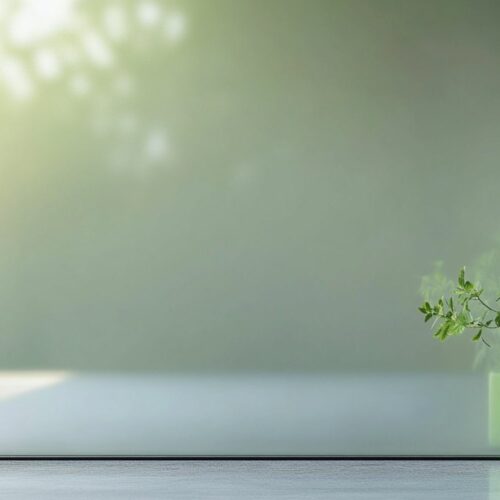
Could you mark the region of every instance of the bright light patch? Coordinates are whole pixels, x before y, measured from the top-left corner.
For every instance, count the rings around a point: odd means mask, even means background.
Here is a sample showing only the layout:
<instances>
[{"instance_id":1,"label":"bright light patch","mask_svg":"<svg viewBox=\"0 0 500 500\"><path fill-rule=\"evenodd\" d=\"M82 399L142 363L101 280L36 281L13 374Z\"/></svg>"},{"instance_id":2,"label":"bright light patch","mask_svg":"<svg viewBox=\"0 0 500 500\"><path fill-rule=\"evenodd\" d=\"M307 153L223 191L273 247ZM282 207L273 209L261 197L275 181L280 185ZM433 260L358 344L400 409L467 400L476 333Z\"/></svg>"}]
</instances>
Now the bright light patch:
<instances>
[{"instance_id":1,"label":"bright light patch","mask_svg":"<svg viewBox=\"0 0 500 500\"><path fill-rule=\"evenodd\" d=\"M23 101L31 98L34 92L33 84L22 62L15 58L11 57L0 57L0 78L6 87L8 92L14 99Z\"/></svg>"},{"instance_id":2,"label":"bright light patch","mask_svg":"<svg viewBox=\"0 0 500 500\"><path fill-rule=\"evenodd\" d=\"M139 4L137 11L137 17L139 22L143 25L149 27L157 24L160 19L161 13L160 8L156 2L150 1L144 1Z\"/></svg>"},{"instance_id":3,"label":"bright light patch","mask_svg":"<svg viewBox=\"0 0 500 500\"><path fill-rule=\"evenodd\" d=\"M75 8L76 0L50 0L46 1L38 0L21 0L8 18L6 29L7 39L13 46L24 47L32 46L38 42L61 32L71 28L75 20Z\"/></svg>"},{"instance_id":4,"label":"bright light patch","mask_svg":"<svg viewBox=\"0 0 500 500\"><path fill-rule=\"evenodd\" d=\"M140 90L141 78L134 65L130 66L127 54L138 51L147 58L150 54L145 52L154 51L153 57L169 43L173 44L185 37L187 18L177 10L167 10L160 0L135 0L130 4L121 0L104 0L97 2L86 2L82 0L0 0L0 98L6 97L13 101L26 101L33 97L42 98L50 86L44 83L56 80L63 85L67 96L71 96L71 102L81 99L80 103L89 106L89 127L94 134L118 143L117 152L111 159L115 170L131 172L146 172L168 159L172 152L170 138L158 120L145 122L136 102L130 98ZM70 108L64 111L68 115L74 110Z\"/></svg>"},{"instance_id":5,"label":"bright light patch","mask_svg":"<svg viewBox=\"0 0 500 500\"><path fill-rule=\"evenodd\" d=\"M83 37L83 47L87 56L91 62L98 66L107 67L113 63L113 56L109 47L100 35L94 32L88 32Z\"/></svg>"},{"instance_id":6,"label":"bright light patch","mask_svg":"<svg viewBox=\"0 0 500 500\"><path fill-rule=\"evenodd\" d=\"M11 399L20 395L56 385L68 379L70 375L68 372L55 372L7 371L5 372L0 372L0 400Z\"/></svg>"},{"instance_id":7,"label":"bright light patch","mask_svg":"<svg viewBox=\"0 0 500 500\"><path fill-rule=\"evenodd\" d=\"M4 2L0 1L0 23L7 17L8 11L8 6L7 2Z\"/></svg>"},{"instance_id":8,"label":"bright light patch","mask_svg":"<svg viewBox=\"0 0 500 500\"><path fill-rule=\"evenodd\" d=\"M105 8L103 20L104 22L104 28L109 38L114 41L117 42L124 40L127 34L127 23L124 9L118 5L111 5Z\"/></svg>"},{"instance_id":9,"label":"bright light patch","mask_svg":"<svg viewBox=\"0 0 500 500\"><path fill-rule=\"evenodd\" d=\"M165 158L169 150L169 146L166 134L163 130L153 130L149 132L146 138L144 149L146 158L151 162L156 162L161 160Z\"/></svg>"},{"instance_id":10,"label":"bright light patch","mask_svg":"<svg viewBox=\"0 0 500 500\"><path fill-rule=\"evenodd\" d=\"M164 33L167 39L173 42L177 42L181 40L185 35L186 31L186 20L184 16L180 13L173 13L168 15L165 21L164 28Z\"/></svg>"},{"instance_id":11,"label":"bright light patch","mask_svg":"<svg viewBox=\"0 0 500 500\"><path fill-rule=\"evenodd\" d=\"M61 72L61 67L60 60L53 50L47 49L40 49L35 52L34 59L35 68L39 76L44 79L52 80L60 76Z\"/></svg>"}]
</instances>

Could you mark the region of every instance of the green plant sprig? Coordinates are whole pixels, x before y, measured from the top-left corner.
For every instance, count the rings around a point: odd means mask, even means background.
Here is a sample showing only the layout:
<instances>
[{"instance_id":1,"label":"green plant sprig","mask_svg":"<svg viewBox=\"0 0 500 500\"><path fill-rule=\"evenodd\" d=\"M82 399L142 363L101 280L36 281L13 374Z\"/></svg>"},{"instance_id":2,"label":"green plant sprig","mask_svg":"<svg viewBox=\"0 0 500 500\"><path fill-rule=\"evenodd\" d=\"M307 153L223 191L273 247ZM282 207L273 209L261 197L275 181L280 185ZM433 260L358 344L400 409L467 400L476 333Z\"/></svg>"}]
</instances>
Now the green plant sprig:
<instances>
[{"instance_id":1,"label":"green plant sprig","mask_svg":"<svg viewBox=\"0 0 500 500\"><path fill-rule=\"evenodd\" d=\"M474 334L471 340L476 341L482 340L489 348L490 344L483 338L483 332L487 330L494 330L500 328L500 311L491 306L482 296L484 291L479 285L465 279L465 267L459 271L458 283L451 295L456 296L456 300L451 296L447 298L441 297L435 304L425 301L418 309L425 317L425 323L434 318L432 329L436 328L434 335L437 339L443 341L448 337L462 334L465 330L472 330ZM496 301L500 300L499 296Z\"/></svg>"}]
</instances>

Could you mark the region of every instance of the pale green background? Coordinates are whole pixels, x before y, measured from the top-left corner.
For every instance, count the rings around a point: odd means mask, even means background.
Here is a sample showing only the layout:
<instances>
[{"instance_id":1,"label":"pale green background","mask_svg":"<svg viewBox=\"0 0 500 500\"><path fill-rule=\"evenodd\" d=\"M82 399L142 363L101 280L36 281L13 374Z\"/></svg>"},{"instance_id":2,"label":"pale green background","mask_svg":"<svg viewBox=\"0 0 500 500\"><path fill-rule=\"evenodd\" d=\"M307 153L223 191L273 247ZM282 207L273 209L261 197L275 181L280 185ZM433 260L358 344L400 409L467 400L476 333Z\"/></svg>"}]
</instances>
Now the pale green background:
<instances>
[{"instance_id":1,"label":"pale green background","mask_svg":"<svg viewBox=\"0 0 500 500\"><path fill-rule=\"evenodd\" d=\"M78 46L78 36L69 31L26 48L8 44L8 13L0 21L0 57L16 57L25 64L34 87L33 95L17 101L0 82L0 368L60 368L77 370L254 371L371 371L470 370L475 352L466 338L436 343L416 311L420 279L437 259L444 259L451 272L490 247L499 227L500 143L500 3L487 1L355 0L201 0L158 4L167 14L173 9L185 20L185 34L174 42L163 40L159 26L145 27L133 19L139 2L116 2L129 19L127 39L113 46L114 62L108 67L95 67L83 57L51 82L38 78L30 66L36 45ZM107 1L83 2L76 8L99 33ZM147 160L143 143L151 133L161 135L159 158ZM89 93L78 98L68 90L75 73L91 81Z\"/></svg>"}]
</instances>

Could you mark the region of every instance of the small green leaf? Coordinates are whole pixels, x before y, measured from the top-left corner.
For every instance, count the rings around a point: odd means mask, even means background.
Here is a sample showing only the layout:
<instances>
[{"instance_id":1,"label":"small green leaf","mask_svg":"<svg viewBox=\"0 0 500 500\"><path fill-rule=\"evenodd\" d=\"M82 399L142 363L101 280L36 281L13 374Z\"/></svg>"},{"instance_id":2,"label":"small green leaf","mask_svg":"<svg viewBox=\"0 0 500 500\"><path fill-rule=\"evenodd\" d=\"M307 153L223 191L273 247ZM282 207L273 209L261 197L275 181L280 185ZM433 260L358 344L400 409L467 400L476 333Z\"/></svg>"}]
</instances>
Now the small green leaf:
<instances>
[{"instance_id":1,"label":"small green leaf","mask_svg":"<svg viewBox=\"0 0 500 500\"><path fill-rule=\"evenodd\" d=\"M461 287L464 287L465 283L465 267L463 267L460 271L459 273L458 282Z\"/></svg>"},{"instance_id":2,"label":"small green leaf","mask_svg":"<svg viewBox=\"0 0 500 500\"><path fill-rule=\"evenodd\" d=\"M457 335L461 334L465 330L465 326L459 323L453 323L455 324L451 325L447 332L448 335Z\"/></svg>"},{"instance_id":3,"label":"small green leaf","mask_svg":"<svg viewBox=\"0 0 500 500\"><path fill-rule=\"evenodd\" d=\"M438 315L442 314L443 310L442 306L438 304L439 305L434 306L433 310L432 311L433 314Z\"/></svg>"},{"instance_id":4,"label":"small green leaf","mask_svg":"<svg viewBox=\"0 0 500 500\"><path fill-rule=\"evenodd\" d=\"M461 326L466 326L469 322L470 319L468 314L466 313L468 312L462 311L457 317L457 324L459 324Z\"/></svg>"},{"instance_id":5,"label":"small green leaf","mask_svg":"<svg viewBox=\"0 0 500 500\"><path fill-rule=\"evenodd\" d=\"M430 313L426 315L424 321L427 322L433 317L433 314Z\"/></svg>"},{"instance_id":6,"label":"small green leaf","mask_svg":"<svg viewBox=\"0 0 500 500\"><path fill-rule=\"evenodd\" d=\"M481 337L482 333L482 329L480 329L477 334L476 334L472 337L472 341L478 341Z\"/></svg>"},{"instance_id":7,"label":"small green leaf","mask_svg":"<svg viewBox=\"0 0 500 500\"><path fill-rule=\"evenodd\" d=\"M498 313L495 318L495 323L497 327L500 327L500 313Z\"/></svg>"},{"instance_id":8,"label":"small green leaf","mask_svg":"<svg viewBox=\"0 0 500 500\"><path fill-rule=\"evenodd\" d=\"M464 285L463 285L466 292L470 292L474 290L474 286L470 281L466 281Z\"/></svg>"},{"instance_id":9,"label":"small green leaf","mask_svg":"<svg viewBox=\"0 0 500 500\"><path fill-rule=\"evenodd\" d=\"M448 322L444 324L440 330L440 334L439 337L441 341L444 341L448 335L448 333L452 324L450 323L452 322Z\"/></svg>"}]
</instances>

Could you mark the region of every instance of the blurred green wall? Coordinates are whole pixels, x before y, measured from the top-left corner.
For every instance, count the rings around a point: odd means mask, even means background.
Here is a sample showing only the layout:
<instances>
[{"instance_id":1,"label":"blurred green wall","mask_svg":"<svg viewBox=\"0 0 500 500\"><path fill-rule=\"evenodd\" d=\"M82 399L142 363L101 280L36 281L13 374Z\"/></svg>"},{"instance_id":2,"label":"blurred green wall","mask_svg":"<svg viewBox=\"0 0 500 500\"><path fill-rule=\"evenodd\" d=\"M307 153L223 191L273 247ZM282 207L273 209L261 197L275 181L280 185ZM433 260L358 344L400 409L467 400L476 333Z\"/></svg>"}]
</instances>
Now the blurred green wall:
<instances>
[{"instance_id":1,"label":"blurred green wall","mask_svg":"<svg viewBox=\"0 0 500 500\"><path fill-rule=\"evenodd\" d=\"M0 19L0 368L64 368L78 370L255 371L367 371L469 369L474 349L464 337L443 345L434 341L416 311L420 278L436 259L445 259L453 271L489 246L499 229L498 188L500 184L500 3L488 1L356 0L223 0L172 2L101 2L71 3L71 18L31 35L29 22L18 21L26 2L9 2Z\"/></svg>"}]
</instances>

